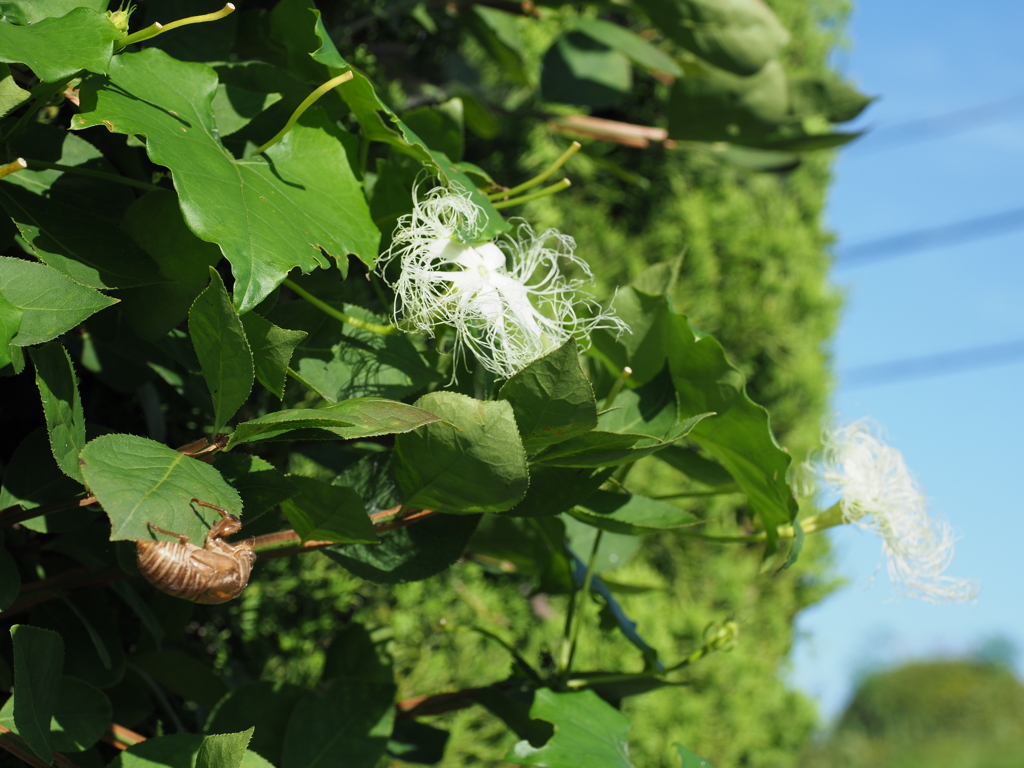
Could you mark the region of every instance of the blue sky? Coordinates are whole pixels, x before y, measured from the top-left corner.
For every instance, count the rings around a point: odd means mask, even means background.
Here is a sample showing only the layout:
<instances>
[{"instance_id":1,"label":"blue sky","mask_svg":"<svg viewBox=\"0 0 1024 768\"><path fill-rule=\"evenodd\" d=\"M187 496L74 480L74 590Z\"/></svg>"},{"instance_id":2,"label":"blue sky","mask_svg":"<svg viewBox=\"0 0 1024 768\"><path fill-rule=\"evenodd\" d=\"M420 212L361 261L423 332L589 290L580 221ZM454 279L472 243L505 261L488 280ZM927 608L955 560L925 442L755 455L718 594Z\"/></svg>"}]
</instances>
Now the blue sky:
<instances>
[{"instance_id":1,"label":"blue sky","mask_svg":"<svg viewBox=\"0 0 1024 768\"><path fill-rule=\"evenodd\" d=\"M839 571L851 584L798 619L801 636L794 652L791 681L817 699L826 718L841 712L859 672L912 659L968 653L995 634L1012 640L1024 656L1024 573L1019 536L1024 498L1016 484L1024 475L1024 359L1005 365L866 387L843 382L842 372L860 366L972 347L1024 339L1024 229L988 239L921 251L887 261L835 270L832 279L846 291L846 307L833 350L840 381L833 403L843 421L868 416L880 422L925 489L934 512L947 518L961 537L949 575L980 578L983 590L976 605L935 606L918 601L894 599L880 557L879 542L871 535L843 527L831 534ZM1016 97L1024 98L1024 3L990 0L973 4L916 0L858 0L848 30L851 47L835 56L840 70L864 92L881 97L857 123L874 131L839 154L827 211L827 225L837 234L839 262L844 245L1024 207L1024 105L1007 113L1005 119L958 134L894 147L892 125Z\"/></svg>"}]
</instances>

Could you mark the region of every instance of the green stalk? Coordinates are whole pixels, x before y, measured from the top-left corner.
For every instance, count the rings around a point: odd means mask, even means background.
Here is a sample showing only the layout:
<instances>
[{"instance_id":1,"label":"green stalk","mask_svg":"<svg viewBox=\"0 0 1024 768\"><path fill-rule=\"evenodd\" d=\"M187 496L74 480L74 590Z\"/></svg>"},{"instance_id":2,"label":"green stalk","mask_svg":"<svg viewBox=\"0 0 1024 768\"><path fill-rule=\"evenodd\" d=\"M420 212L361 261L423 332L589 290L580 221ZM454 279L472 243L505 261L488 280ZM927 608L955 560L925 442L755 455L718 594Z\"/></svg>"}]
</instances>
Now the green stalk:
<instances>
[{"instance_id":1,"label":"green stalk","mask_svg":"<svg viewBox=\"0 0 1024 768\"><path fill-rule=\"evenodd\" d=\"M624 386L627 378L632 374L632 370L629 366L625 366L617 378L610 390L602 406L602 411L606 411L611 408L615 400L620 393Z\"/></svg>"},{"instance_id":2,"label":"green stalk","mask_svg":"<svg viewBox=\"0 0 1024 768\"><path fill-rule=\"evenodd\" d=\"M840 504L837 503L827 510L801 521L801 526L805 534L817 532L845 524ZM676 531L681 535L692 538L723 543L752 543L767 540L767 534L763 531L756 534L736 536L722 536L692 532L681 529ZM776 530L779 538L795 538L795 532L794 525L779 525Z\"/></svg>"},{"instance_id":3,"label":"green stalk","mask_svg":"<svg viewBox=\"0 0 1024 768\"><path fill-rule=\"evenodd\" d=\"M235 9L235 5L229 2L221 10L211 13L183 18L166 24L155 23L145 28L114 42L114 51L119 52L129 45L146 40L180 27L187 25L218 20L231 14Z\"/></svg>"},{"instance_id":4,"label":"green stalk","mask_svg":"<svg viewBox=\"0 0 1024 768\"><path fill-rule=\"evenodd\" d=\"M88 176L148 191L160 191L165 189L156 185L115 174L42 161L31 159L26 161L30 166L45 169L51 169L79 175Z\"/></svg>"},{"instance_id":5,"label":"green stalk","mask_svg":"<svg viewBox=\"0 0 1024 768\"><path fill-rule=\"evenodd\" d=\"M541 183L549 177L560 168L581 148L581 144L577 141L573 141L570 147L551 165L543 172L523 183L508 190L495 193L488 195L488 199L493 202L514 196Z\"/></svg>"},{"instance_id":6,"label":"green stalk","mask_svg":"<svg viewBox=\"0 0 1024 768\"><path fill-rule=\"evenodd\" d=\"M3 143L8 144L12 138L20 133L26 123L48 102L55 96L65 90L70 80L62 80L52 83L39 83L32 90L34 97L29 105L9 131L3 136Z\"/></svg>"},{"instance_id":7,"label":"green stalk","mask_svg":"<svg viewBox=\"0 0 1024 768\"><path fill-rule=\"evenodd\" d=\"M591 586L596 562L596 558L603 534L603 529L598 529L593 544L582 589L577 591L570 604L570 613L567 617L567 629L572 625L568 644L563 643L562 663L561 665L563 674L568 675L571 669L578 641L579 634L582 623L583 608Z\"/></svg>"},{"instance_id":8,"label":"green stalk","mask_svg":"<svg viewBox=\"0 0 1024 768\"><path fill-rule=\"evenodd\" d=\"M282 284L289 288L299 296L331 317L365 331L382 335L391 335L401 333L395 325L383 325L368 322L342 312L317 298L289 279L285 279Z\"/></svg>"},{"instance_id":9,"label":"green stalk","mask_svg":"<svg viewBox=\"0 0 1024 768\"><path fill-rule=\"evenodd\" d=\"M518 198L492 203L494 209L502 209L526 203L536 199L542 198L558 192L571 186L571 182L567 177L558 182L533 193Z\"/></svg>"},{"instance_id":10,"label":"green stalk","mask_svg":"<svg viewBox=\"0 0 1024 768\"><path fill-rule=\"evenodd\" d=\"M720 495L728 495L742 492L742 490L736 483L724 486L720 486L718 490L683 492L653 496L649 497L658 500L664 500L680 498L695 498L710 497Z\"/></svg>"},{"instance_id":11,"label":"green stalk","mask_svg":"<svg viewBox=\"0 0 1024 768\"><path fill-rule=\"evenodd\" d=\"M325 83L312 92L295 110L283 128L272 138L253 153L252 158L259 155L283 139L286 134L290 131L304 112L323 95L337 86L353 78L353 72L349 70Z\"/></svg>"}]
</instances>

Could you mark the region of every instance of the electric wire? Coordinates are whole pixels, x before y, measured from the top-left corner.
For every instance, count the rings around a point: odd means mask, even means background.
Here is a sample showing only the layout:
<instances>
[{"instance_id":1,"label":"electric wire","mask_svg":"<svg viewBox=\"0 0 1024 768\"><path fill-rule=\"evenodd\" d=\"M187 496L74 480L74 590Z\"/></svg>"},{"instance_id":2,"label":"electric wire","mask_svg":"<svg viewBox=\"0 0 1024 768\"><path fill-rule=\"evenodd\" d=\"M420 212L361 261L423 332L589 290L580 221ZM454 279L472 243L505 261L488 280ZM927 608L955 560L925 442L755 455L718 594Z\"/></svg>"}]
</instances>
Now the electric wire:
<instances>
[{"instance_id":1,"label":"electric wire","mask_svg":"<svg viewBox=\"0 0 1024 768\"><path fill-rule=\"evenodd\" d=\"M915 379L925 378L1014 363L1024 361L1024 339L973 347L930 355L901 359L851 368L841 372L842 386L847 389L857 389Z\"/></svg>"}]
</instances>

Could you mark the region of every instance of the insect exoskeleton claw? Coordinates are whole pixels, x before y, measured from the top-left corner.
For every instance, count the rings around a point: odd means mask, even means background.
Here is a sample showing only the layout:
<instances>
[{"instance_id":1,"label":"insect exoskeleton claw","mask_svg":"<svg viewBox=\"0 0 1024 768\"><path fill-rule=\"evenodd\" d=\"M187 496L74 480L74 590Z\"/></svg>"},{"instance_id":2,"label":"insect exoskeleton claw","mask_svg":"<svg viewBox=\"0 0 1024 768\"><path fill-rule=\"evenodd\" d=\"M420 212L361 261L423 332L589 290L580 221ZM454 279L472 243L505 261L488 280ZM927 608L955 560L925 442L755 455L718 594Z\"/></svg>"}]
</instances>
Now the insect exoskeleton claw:
<instances>
[{"instance_id":1,"label":"insect exoskeleton claw","mask_svg":"<svg viewBox=\"0 0 1024 768\"><path fill-rule=\"evenodd\" d=\"M254 538L232 544L223 538L239 531L242 527L239 518L225 509L194 498L191 502L217 511L222 517L208 532L204 548L189 542L187 536L164 530L150 523L151 530L173 537L178 541L152 541L136 540L137 561L140 572L146 580L158 589L170 595L202 604L219 604L237 597L246 586L255 560Z\"/></svg>"}]
</instances>

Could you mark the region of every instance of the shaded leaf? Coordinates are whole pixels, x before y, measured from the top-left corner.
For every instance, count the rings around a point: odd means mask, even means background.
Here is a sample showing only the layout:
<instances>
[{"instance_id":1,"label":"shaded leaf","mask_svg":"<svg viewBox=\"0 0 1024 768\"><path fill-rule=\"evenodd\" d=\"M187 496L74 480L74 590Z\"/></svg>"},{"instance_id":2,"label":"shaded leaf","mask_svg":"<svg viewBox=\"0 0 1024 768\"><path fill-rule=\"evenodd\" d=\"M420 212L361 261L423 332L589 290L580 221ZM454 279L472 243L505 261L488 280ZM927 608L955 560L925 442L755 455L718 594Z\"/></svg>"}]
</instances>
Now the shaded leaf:
<instances>
[{"instance_id":1,"label":"shaded leaf","mask_svg":"<svg viewBox=\"0 0 1024 768\"><path fill-rule=\"evenodd\" d=\"M597 426L597 409L592 386L580 367L576 342L571 338L566 344L531 363L508 380L500 389L498 397L509 402L512 406L518 428L526 451L532 453L548 446L588 432Z\"/></svg>"},{"instance_id":2,"label":"shaded leaf","mask_svg":"<svg viewBox=\"0 0 1024 768\"><path fill-rule=\"evenodd\" d=\"M462 22L496 62L506 76L524 85L529 85L530 81L524 62L526 52L515 25L516 21L514 16L501 10L480 5L473 5L459 14Z\"/></svg>"},{"instance_id":3,"label":"shaded leaf","mask_svg":"<svg viewBox=\"0 0 1024 768\"><path fill-rule=\"evenodd\" d=\"M370 332L339 321L304 302L292 302L276 309L269 318L283 327L306 331L309 335L295 350L292 366L298 379L332 403L359 397L381 397L400 399L438 379L437 373L430 368L405 334L384 335ZM368 322L380 324L382 319L357 305L333 305L341 311Z\"/></svg>"},{"instance_id":4,"label":"shaded leaf","mask_svg":"<svg viewBox=\"0 0 1024 768\"><path fill-rule=\"evenodd\" d=\"M642 37L623 26L599 19L586 18L576 21L575 29L628 57L634 64L648 70L665 73L674 77L682 77L683 73L678 64L668 55Z\"/></svg>"},{"instance_id":5,"label":"shaded leaf","mask_svg":"<svg viewBox=\"0 0 1024 768\"><path fill-rule=\"evenodd\" d=\"M383 644L374 643L367 629L361 623L353 622L347 625L333 638L325 656L323 673L321 679L325 681L337 678L356 679L368 682L381 683L392 683L394 679L392 662L385 649Z\"/></svg>"},{"instance_id":6,"label":"shaded leaf","mask_svg":"<svg viewBox=\"0 0 1024 768\"><path fill-rule=\"evenodd\" d=\"M613 469L601 469L566 467L553 467L538 465L530 470L530 486L522 501L513 508L511 513L517 516L532 517L542 517L560 514L583 502L611 476Z\"/></svg>"},{"instance_id":7,"label":"shaded leaf","mask_svg":"<svg viewBox=\"0 0 1024 768\"><path fill-rule=\"evenodd\" d=\"M776 17L768 5L760 0L638 0L638 4L650 17L663 33L684 47L716 66L743 75L754 74L770 61L789 40L789 34Z\"/></svg>"},{"instance_id":8,"label":"shaded leaf","mask_svg":"<svg viewBox=\"0 0 1024 768\"><path fill-rule=\"evenodd\" d=\"M640 434L646 435L660 439L666 436L675 425L677 414L675 393L669 373L666 368L662 373L644 385L635 389L625 389L618 394L610 408L600 416L598 427L601 431Z\"/></svg>"},{"instance_id":9,"label":"shaded leaf","mask_svg":"<svg viewBox=\"0 0 1024 768\"><path fill-rule=\"evenodd\" d=\"M31 168L5 177L0 184L0 203L13 220L31 253L45 263L82 284L99 289L125 288L162 282L156 262L118 224L135 197L125 185L57 169L36 170ZM55 162L87 173L96 172L118 175L118 171L98 149L80 137L52 125L17 139L14 149L28 158Z\"/></svg>"},{"instance_id":10,"label":"shaded leaf","mask_svg":"<svg viewBox=\"0 0 1024 768\"><path fill-rule=\"evenodd\" d=\"M22 351L17 347L12 346L11 342L17 334L21 324L23 310L13 304L0 293L0 370L10 366L13 373L19 373L24 365L24 357ZM14 371L15 361L20 361L19 370Z\"/></svg>"},{"instance_id":11,"label":"shaded leaf","mask_svg":"<svg viewBox=\"0 0 1024 768\"><path fill-rule=\"evenodd\" d=\"M17 565L13 558L3 546L2 537L0 537L0 611L5 610L13 604L17 597L21 586L21 580Z\"/></svg>"},{"instance_id":12,"label":"shaded leaf","mask_svg":"<svg viewBox=\"0 0 1024 768\"><path fill-rule=\"evenodd\" d=\"M569 31L558 38L544 55L541 78L541 92L544 100L598 108L617 105L632 88L632 72L628 58L603 42L579 31Z\"/></svg>"},{"instance_id":13,"label":"shaded leaf","mask_svg":"<svg viewBox=\"0 0 1024 768\"><path fill-rule=\"evenodd\" d=\"M80 485L61 472L54 459L45 428L39 428L30 433L22 440L11 459L3 476L3 485L0 491L0 510L16 505L26 510L71 499L82 490ZM77 507L22 521L21 526L38 532L51 533L69 530L88 524L96 515L86 509Z\"/></svg>"},{"instance_id":14,"label":"shaded leaf","mask_svg":"<svg viewBox=\"0 0 1024 768\"><path fill-rule=\"evenodd\" d=\"M20 328L10 343L19 346L28 346L52 340L80 323L87 318L117 301L78 283L46 265L15 258L0 256L0 292L7 301L22 312Z\"/></svg>"},{"instance_id":15,"label":"shaded leaf","mask_svg":"<svg viewBox=\"0 0 1024 768\"><path fill-rule=\"evenodd\" d=\"M799 508L786 479L792 459L777 443L771 429L767 411L752 401L746 394L744 376L728 362L720 344L710 336L697 337L684 316L676 316L670 358L672 376L679 400L680 417L713 409L717 416L698 422L689 436L722 464L741 486L751 507L760 518L768 536L768 552L774 551L777 525L792 523Z\"/></svg>"},{"instance_id":16,"label":"shaded leaf","mask_svg":"<svg viewBox=\"0 0 1024 768\"><path fill-rule=\"evenodd\" d=\"M565 548L566 530L562 520L554 517L527 519L486 515L468 546L475 560L503 572L511 571L536 578L538 591L550 594L567 594L573 591L572 567Z\"/></svg>"},{"instance_id":17,"label":"shaded leaf","mask_svg":"<svg viewBox=\"0 0 1024 768\"><path fill-rule=\"evenodd\" d=\"M238 453L226 454L221 453L217 458L215 466L227 482L236 489L241 497L246 514L247 523L289 498L297 494L298 490L291 480L262 458L249 454Z\"/></svg>"},{"instance_id":18,"label":"shaded leaf","mask_svg":"<svg viewBox=\"0 0 1024 768\"><path fill-rule=\"evenodd\" d=\"M286 409L237 425L228 443L228 449L243 443L265 440L298 439L355 439L390 434L409 432L425 425L439 422L442 418L421 408L394 401L372 398L361 398L341 402L321 409Z\"/></svg>"},{"instance_id":19,"label":"shaded leaf","mask_svg":"<svg viewBox=\"0 0 1024 768\"><path fill-rule=\"evenodd\" d=\"M393 731L387 742L387 756L409 763L432 764L440 763L444 756L444 752L450 732L413 720L404 719L396 721Z\"/></svg>"},{"instance_id":20,"label":"shaded leaf","mask_svg":"<svg viewBox=\"0 0 1024 768\"><path fill-rule=\"evenodd\" d=\"M0 22L0 61L11 63L26 63L43 82L51 82L70 77L82 70L104 73L108 70L113 50L112 42L124 37L105 15L89 8L77 8L59 18L45 18L26 27Z\"/></svg>"},{"instance_id":21,"label":"shaded leaf","mask_svg":"<svg viewBox=\"0 0 1024 768\"><path fill-rule=\"evenodd\" d=\"M40 392L51 449L60 469L72 479L84 483L79 464L79 455L86 442L85 419L73 365L67 351L58 343L55 342L32 349L30 353L35 367L37 385Z\"/></svg>"},{"instance_id":22,"label":"shaded leaf","mask_svg":"<svg viewBox=\"0 0 1024 768\"><path fill-rule=\"evenodd\" d=\"M299 491L298 495L282 503L282 509L290 522L303 541L329 541L349 543L376 543L377 537L361 497L352 489L330 485L310 478L295 476L290 479Z\"/></svg>"},{"instance_id":23,"label":"shaded leaf","mask_svg":"<svg viewBox=\"0 0 1024 768\"><path fill-rule=\"evenodd\" d=\"M555 728L554 735L543 747L535 748L527 741L519 741L504 758L507 762L545 766L549 768L577 768L584 765L588 768L634 768L628 752L627 735L631 725L627 717L602 700L592 691L573 693L556 693L543 687L537 691L530 712L531 717L552 723Z\"/></svg>"},{"instance_id":24,"label":"shaded leaf","mask_svg":"<svg viewBox=\"0 0 1024 768\"><path fill-rule=\"evenodd\" d=\"M242 316L241 320L252 354L256 377L263 385L280 399L283 399L287 371L295 349L307 335L304 331L296 331L280 328L254 312L249 312Z\"/></svg>"},{"instance_id":25,"label":"shaded leaf","mask_svg":"<svg viewBox=\"0 0 1024 768\"><path fill-rule=\"evenodd\" d=\"M594 431L555 446L536 458L536 462L549 466L566 467L605 467L631 463L649 455L654 454L674 444L690 433L698 423L714 414L709 412L695 415L676 424L666 433L664 440L641 435Z\"/></svg>"},{"instance_id":26,"label":"shaded leaf","mask_svg":"<svg viewBox=\"0 0 1024 768\"><path fill-rule=\"evenodd\" d=\"M462 99L453 98L437 106L424 106L406 112L402 118L403 122L419 136L423 138L432 149L442 152L453 161L462 160L464 140ZM411 199L407 192L406 197Z\"/></svg>"},{"instance_id":27,"label":"shaded leaf","mask_svg":"<svg viewBox=\"0 0 1024 768\"><path fill-rule=\"evenodd\" d=\"M209 267L215 266L222 258L220 250L215 244L202 241L186 226L175 194L169 191L148 192L131 205L121 222L121 227L147 252L157 265L164 282L124 290L118 294L122 300L121 308L136 334L148 341L159 340L188 317L188 312L196 298L207 286L209 279Z\"/></svg>"},{"instance_id":28,"label":"shaded leaf","mask_svg":"<svg viewBox=\"0 0 1024 768\"><path fill-rule=\"evenodd\" d=\"M498 512L510 509L522 499L528 487L528 476L524 449L517 430L511 405L505 401L485 402L452 392L433 392L419 399L415 404L443 419L445 423L429 424L417 431L400 435L396 438L396 480L403 495L403 506L408 509L432 509L453 513L478 512Z\"/></svg>"},{"instance_id":29,"label":"shaded leaf","mask_svg":"<svg viewBox=\"0 0 1024 768\"><path fill-rule=\"evenodd\" d=\"M396 690L394 685L334 678L319 690L309 692L296 706L289 719L283 747L282 768L333 768L338 765L338 754L344 754L345 768L373 768L384 753L394 720L394 698Z\"/></svg>"},{"instance_id":30,"label":"shaded leaf","mask_svg":"<svg viewBox=\"0 0 1024 768\"><path fill-rule=\"evenodd\" d=\"M67 643L64 650L63 672L101 689L107 688L119 681L125 673L126 659L118 632L118 604L100 591L92 591L75 594L75 612L64 600L55 600L34 607L28 617L33 625L56 632L62 637L75 638L76 642ZM72 535L66 543L68 551L84 538L85 533ZM90 555L94 556L98 546L93 542ZM97 652L100 645L104 649L105 659ZM90 630L83 634L86 622Z\"/></svg>"},{"instance_id":31,"label":"shaded leaf","mask_svg":"<svg viewBox=\"0 0 1024 768\"><path fill-rule=\"evenodd\" d=\"M193 498L222 507L237 515L241 512L242 503L237 491L227 484L216 468L148 439L131 435L113 434L99 437L88 443L82 451L83 475L88 486L111 519L111 540L152 539L149 524L180 534L201 545L209 528L222 518L217 512L191 503Z\"/></svg>"},{"instance_id":32,"label":"shaded leaf","mask_svg":"<svg viewBox=\"0 0 1024 768\"><path fill-rule=\"evenodd\" d=\"M205 727L206 732L221 732L228 733L247 728L255 729L247 748L275 764L280 764L285 731L288 719L300 698L306 693L306 689L296 685L265 682L256 682L242 687L224 697L211 713Z\"/></svg>"},{"instance_id":33,"label":"shaded leaf","mask_svg":"<svg viewBox=\"0 0 1024 768\"><path fill-rule=\"evenodd\" d=\"M692 514L669 504L640 496L598 490L571 511L574 517L595 527L616 533L635 535L651 534L663 530L689 526L702 521Z\"/></svg>"},{"instance_id":34,"label":"shaded leaf","mask_svg":"<svg viewBox=\"0 0 1024 768\"><path fill-rule=\"evenodd\" d=\"M55 632L26 625L14 625L10 631L12 639L14 664L14 693L13 716L18 732L35 754L48 764L52 762L51 749L50 724L58 702L64 653L62 637Z\"/></svg>"},{"instance_id":35,"label":"shaded leaf","mask_svg":"<svg viewBox=\"0 0 1024 768\"><path fill-rule=\"evenodd\" d=\"M705 458L692 449L681 446L672 446L663 451L658 453L657 458L696 481L715 488L722 487L737 486L731 474L720 464Z\"/></svg>"},{"instance_id":36,"label":"shaded leaf","mask_svg":"<svg viewBox=\"0 0 1024 768\"><path fill-rule=\"evenodd\" d=\"M212 667L177 649L168 648L157 651L150 651L134 656L132 660L133 665L145 672L162 685L186 700L194 702L207 709L212 709L228 692L227 686L216 671Z\"/></svg>"},{"instance_id":37,"label":"shaded leaf","mask_svg":"<svg viewBox=\"0 0 1024 768\"><path fill-rule=\"evenodd\" d=\"M460 559L481 517L477 515L465 515L456 517L434 516L382 534L378 546L356 545L324 549L323 553L358 577L378 583L395 584L422 580L442 572Z\"/></svg>"},{"instance_id":38,"label":"shaded leaf","mask_svg":"<svg viewBox=\"0 0 1024 768\"><path fill-rule=\"evenodd\" d=\"M77 752L87 749L97 742L110 725L112 713L110 701L102 691L76 678L65 675L61 677L57 699L50 725L51 750L61 752ZM12 697L0 711L0 724L17 733L19 733L13 718L14 701Z\"/></svg>"},{"instance_id":39,"label":"shaded leaf","mask_svg":"<svg viewBox=\"0 0 1024 768\"><path fill-rule=\"evenodd\" d=\"M249 396L254 380L253 358L244 329L218 272L210 266L210 284L198 297L189 312L189 333L214 404L214 433L218 434Z\"/></svg>"},{"instance_id":40,"label":"shaded leaf","mask_svg":"<svg viewBox=\"0 0 1024 768\"><path fill-rule=\"evenodd\" d=\"M206 736L182 733L149 738L130 747L121 753L110 763L109 768L198 768L199 757L207 740L220 738L216 736ZM272 768L271 764L252 751L247 750L243 754L239 763L230 762L225 765L236 765L240 768Z\"/></svg>"},{"instance_id":41,"label":"shaded leaf","mask_svg":"<svg viewBox=\"0 0 1024 768\"><path fill-rule=\"evenodd\" d=\"M220 245L235 274L234 300L240 312L248 311L261 301L296 267L306 272L329 264L322 251L336 258L344 271L347 254L354 253L369 266L373 264L379 239L359 183L351 169L342 141L343 131L331 123L319 106L309 109L286 137L262 156L237 161L217 139L211 101L218 85L215 71L203 65L176 61L153 47L139 53L119 55L111 64L109 78L89 78L80 89L82 112L71 121L73 130L106 123L114 132L145 135L150 160L171 169L187 224L200 238Z\"/></svg>"},{"instance_id":42,"label":"shaded leaf","mask_svg":"<svg viewBox=\"0 0 1024 768\"><path fill-rule=\"evenodd\" d=\"M821 115L830 122L846 122L854 119L876 99L861 93L852 85L835 77L805 75L789 78L789 98L792 112L799 116Z\"/></svg>"}]
</instances>

